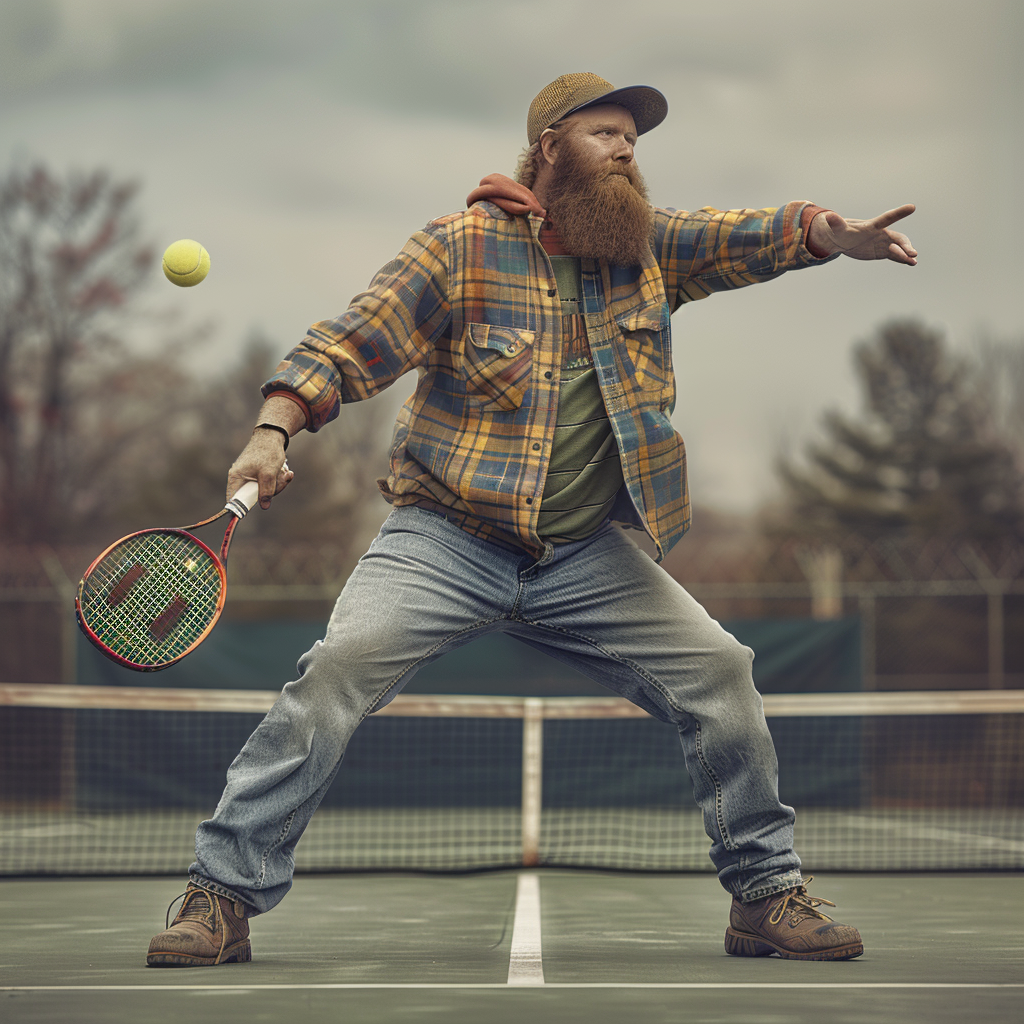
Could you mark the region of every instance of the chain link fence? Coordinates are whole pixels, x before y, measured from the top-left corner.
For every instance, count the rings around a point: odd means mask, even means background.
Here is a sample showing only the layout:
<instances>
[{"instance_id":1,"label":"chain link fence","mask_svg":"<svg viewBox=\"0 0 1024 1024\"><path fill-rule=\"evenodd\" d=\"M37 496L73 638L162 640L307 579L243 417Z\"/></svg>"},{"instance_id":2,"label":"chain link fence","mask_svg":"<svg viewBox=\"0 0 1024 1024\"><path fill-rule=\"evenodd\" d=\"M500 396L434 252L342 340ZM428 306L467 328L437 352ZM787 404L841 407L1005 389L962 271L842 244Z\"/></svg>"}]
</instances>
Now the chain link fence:
<instances>
[{"instance_id":1,"label":"chain link fence","mask_svg":"<svg viewBox=\"0 0 1024 1024\"><path fill-rule=\"evenodd\" d=\"M841 545L818 546L751 535L744 537L700 537L678 545L664 565L717 619L860 619L862 687L867 690L999 689L1024 687L1024 547L1008 541L990 545L952 541L888 541L869 543L853 538ZM73 607L77 580L96 553L93 547L0 546L0 682L75 683L77 636ZM232 553L227 619L325 621L354 563L351 544L251 540Z\"/></svg>"}]
</instances>

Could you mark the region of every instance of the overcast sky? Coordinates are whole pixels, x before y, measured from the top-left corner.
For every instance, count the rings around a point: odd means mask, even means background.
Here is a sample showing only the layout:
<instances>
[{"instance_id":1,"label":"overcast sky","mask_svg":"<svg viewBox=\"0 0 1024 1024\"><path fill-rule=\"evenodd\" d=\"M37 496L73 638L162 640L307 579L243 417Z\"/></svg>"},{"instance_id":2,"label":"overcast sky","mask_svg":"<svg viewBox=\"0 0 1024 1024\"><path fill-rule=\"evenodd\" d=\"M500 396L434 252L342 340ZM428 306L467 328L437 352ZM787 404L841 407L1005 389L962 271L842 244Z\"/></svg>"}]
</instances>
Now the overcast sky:
<instances>
[{"instance_id":1,"label":"overcast sky","mask_svg":"<svg viewBox=\"0 0 1024 1024\"><path fill-rule=\"evenodd\" d=\"M56 170L102 166L143 182L140 204L147 233L159 249L179 237L197 238L212 252L212 271L201 287L178 291L155 270L151 296L190 318L214 317L216 356L225 362L257 327L287 351L314 321L338 314L415 230L432 218L462 208L469 189L489 171L511 172L525 140L525 113L535 92L564 71L592 70L618 85L651 84L667 94L669 119L639 142L637 158L656 204L680 208L770 206L807 198L852 217L870 216L907 201L919 206L904 227L921 254L918 268L845 261L684 307L672 318L679 397L674 422L687 441L694 498L700 504L750 509L771 490L771 461L781 438L807 437L826 406L858 407L850 347L889 317L919 317L963 347L981 332L1024 339L1024 263L1016 220L1021 185L1024 6L1019 0L721 0L713 4L683 0L526 0L498 3L481 0L175 0L0 0L0 149L5 165L42 159ZM412 387L408 378L393 389L396 399Z\"/></svg>"}]
</instances>

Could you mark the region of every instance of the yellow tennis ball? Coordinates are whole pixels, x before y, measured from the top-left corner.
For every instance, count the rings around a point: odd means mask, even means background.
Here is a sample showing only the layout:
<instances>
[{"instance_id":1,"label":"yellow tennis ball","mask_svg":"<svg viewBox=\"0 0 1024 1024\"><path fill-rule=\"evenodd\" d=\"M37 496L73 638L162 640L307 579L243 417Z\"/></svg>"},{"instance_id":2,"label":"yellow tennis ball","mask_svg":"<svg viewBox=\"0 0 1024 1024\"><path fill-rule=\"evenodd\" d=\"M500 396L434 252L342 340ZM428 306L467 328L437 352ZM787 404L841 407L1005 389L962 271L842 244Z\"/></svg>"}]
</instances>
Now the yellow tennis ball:
<instances>
[{"instance_id":1,"label":"yellow tennis ball","mask_svg":"<svg viewBox=\"0 0 1024 1024\"><path fill-rule=\"evenodd\" d=\"M200 243L190 239L184 239L172 243L164 252L162 265L165 276L173 283L182 287L194 286L204 280L210 268L210 255Z\"/></svg>"}]
</instances>

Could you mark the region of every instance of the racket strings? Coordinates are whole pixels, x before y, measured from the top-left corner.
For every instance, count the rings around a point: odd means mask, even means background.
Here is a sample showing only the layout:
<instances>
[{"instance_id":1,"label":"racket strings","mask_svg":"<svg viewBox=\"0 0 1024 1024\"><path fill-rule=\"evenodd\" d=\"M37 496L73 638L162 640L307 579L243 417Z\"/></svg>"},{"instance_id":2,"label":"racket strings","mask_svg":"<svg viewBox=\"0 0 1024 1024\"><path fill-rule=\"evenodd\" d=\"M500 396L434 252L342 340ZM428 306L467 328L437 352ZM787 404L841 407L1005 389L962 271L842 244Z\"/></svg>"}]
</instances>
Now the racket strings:
<instances>
[{"instance_id":1,"label":"racket strings","mask_svg":"<svg viewBox=\"0 0 1024 1024\"><path fill-rule=\"evenodd\" d=\"M84 582L81 603L84 620L100 641L117 654L136 664L158 666L176 659L197 641L218 612L223 588L222 576L216 561L194 538L170 532L153 531L133 537L118 545L95 567Z\"/></svg>"}]
</instances>

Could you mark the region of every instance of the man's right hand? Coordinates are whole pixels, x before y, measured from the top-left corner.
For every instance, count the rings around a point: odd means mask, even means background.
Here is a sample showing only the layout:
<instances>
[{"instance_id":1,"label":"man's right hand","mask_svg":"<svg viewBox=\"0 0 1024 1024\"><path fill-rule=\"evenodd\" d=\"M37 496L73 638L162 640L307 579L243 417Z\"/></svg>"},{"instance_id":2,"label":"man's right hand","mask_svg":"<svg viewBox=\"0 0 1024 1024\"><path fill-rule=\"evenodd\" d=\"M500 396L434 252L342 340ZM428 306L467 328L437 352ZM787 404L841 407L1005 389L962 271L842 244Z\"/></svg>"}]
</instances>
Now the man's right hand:
<instances>
[{"instance_id":1,"label":"man's right hand","mask_svg":"<svg viewBox=\"0 0 1024 1024\"><path fill-rule=\"evenodd\" d=\"M275 430L255 429L250 440L229 470L227 482L226 496L229 500L246 481L255 480L259 483L259 501L263 509L269 508L272 497L284 489L294 477L294 472L289 469L285 455L283 435Z\"/></svg>"},{"instance_id":2,"label":"man's right hand","mask_svg":"<svg viewBox=\"0 0 1024 1024\"><path fill-rule=\"evenodd\" d=\"M285 455L286 438L279 429L258 429L259 424L275 424L292 436L306 426L306 419L299 406L289 398L272 394L265 402L258 419L258 424L249 442L229 470L227 485L228 501L246 481L254 480L259 483L259 497L261 508L268 508L272 498L289 484L295 475L288 467Z\"/></svg>"}]
</instances>

